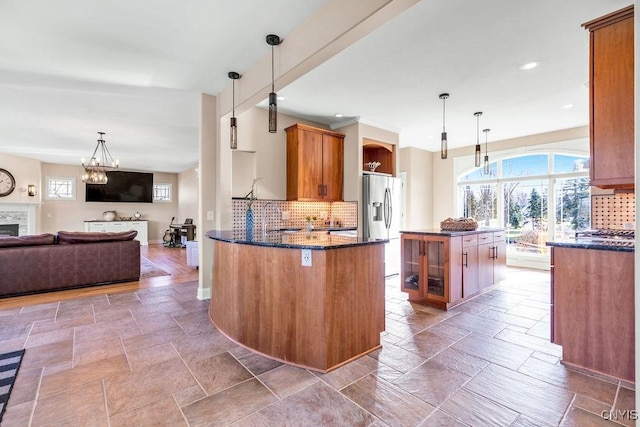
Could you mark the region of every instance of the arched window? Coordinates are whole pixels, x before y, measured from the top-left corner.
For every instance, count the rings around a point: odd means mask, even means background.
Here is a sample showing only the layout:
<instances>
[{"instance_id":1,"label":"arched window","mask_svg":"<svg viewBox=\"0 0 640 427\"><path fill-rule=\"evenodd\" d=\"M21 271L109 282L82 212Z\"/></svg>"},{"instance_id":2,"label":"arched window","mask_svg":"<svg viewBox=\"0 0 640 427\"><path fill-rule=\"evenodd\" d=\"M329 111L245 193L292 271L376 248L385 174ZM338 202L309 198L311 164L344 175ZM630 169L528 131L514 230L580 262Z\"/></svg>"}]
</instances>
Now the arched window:
<instances>
[{"instance_id":1,"label":"arched window","mask_svg":"<svg viewBox=\"0 0 640 427\"><path fill-rule=\"evenodd\" d=\"M463 172L458 178L458 215L476 219L480 226L506 228L508 243L508 264L535 267L548 267L548 248L545 241L574 236L576 231L590 228L591 203L588 169L589 156L577 154L548 152L498 158L490 165L490 173L485 175L482 168L474 168Z\"/></svg>"}]
</instances>

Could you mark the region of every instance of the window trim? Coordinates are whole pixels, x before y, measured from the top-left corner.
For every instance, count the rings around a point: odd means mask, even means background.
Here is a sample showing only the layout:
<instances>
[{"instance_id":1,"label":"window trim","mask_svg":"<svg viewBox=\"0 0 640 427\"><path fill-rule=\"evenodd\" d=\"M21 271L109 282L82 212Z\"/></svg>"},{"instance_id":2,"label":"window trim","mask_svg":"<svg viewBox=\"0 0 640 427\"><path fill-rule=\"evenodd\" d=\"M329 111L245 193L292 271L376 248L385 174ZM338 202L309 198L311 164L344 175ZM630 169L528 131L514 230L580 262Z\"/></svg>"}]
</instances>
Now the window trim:
<instances>
[{"instance_id":1,"label":"window trim","mask_svg":"<svg viewBox=\"0 0 640 427\"><path fill-rule=\"evenodd\" d=\"M165 183L159 182L161 183L154 183L153 186L153 203L171 203L173 199L173 195L172 184L170 183ZM156 192L156 187L160 187L161 186L166 186L168 190L168 200L162 199L157 199L155 198Z\"/></svg>"},{"instance_id":2,"label":"window trim","mask_svg":"<svg viewBox=\"0 0 640 427\"><path fill-rule=\"evenodd\" d=\"M45 176L45 185L44 198L45 200L66 201L73 201L77 200L77 181L76 177L50 176ZM54 180L60 180L69 181L71 185L71 197L56 197L50 195L50 183Z\"/></svg>"}]
</instances>

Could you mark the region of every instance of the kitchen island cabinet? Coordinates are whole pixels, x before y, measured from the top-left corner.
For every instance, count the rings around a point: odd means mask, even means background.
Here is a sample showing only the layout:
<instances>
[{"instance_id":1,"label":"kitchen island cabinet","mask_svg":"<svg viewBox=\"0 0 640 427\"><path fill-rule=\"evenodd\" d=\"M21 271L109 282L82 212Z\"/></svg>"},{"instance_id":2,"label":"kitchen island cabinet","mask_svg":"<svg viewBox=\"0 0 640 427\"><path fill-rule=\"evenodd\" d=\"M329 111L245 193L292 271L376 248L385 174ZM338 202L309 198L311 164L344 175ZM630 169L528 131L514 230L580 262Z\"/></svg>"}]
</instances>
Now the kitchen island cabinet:
<instances>
[{"instance_id":1,"label":"kitchen island cabinet","mask_svg":"<svg viewBox=\"0 0 640 427\"><path fill-rule=\"evenodd\" d=\"M287 137L287 200L308 200L343 201L344 139L344 135L337 133L301 124L296 124L285 129Z\"/></svg>"},{"instance_id":2,"label":"kitchen island cabinet","mask_svg":"<svg viewBox=\"0 0 640 427\"><path fill-rule=\"evenodd\" d=\"M551 249L551 341L562 346L562 363L632 382L635 380L634 277L634 250L629 248L603 246L595 242L564 241L566 242L547 242Z\"/></svg>"},{"instance_id":3,"label":"kitchen island cabinet","mask_svg":"<svg viewBox=\"0 0 640 427\"><path fill-rule=\"evenodd\" d=\"M385 329L384 286L384 240L371 240L316 232L274 233L248 240L241 231L207 231L207 237L213 240L214 248L212 296L209 315L216 327L233 341L265 356L290 364L321 372L327 372L380 348L380 334Z\"/></svg>"},{"instance_id":4,"label":"kitchen island cabinet","mask_svg":"<svg viewBox=\"0 0 640 427\"><path fill-rule=\"evenodd\" d=\"M478 235L478 287L479 291L483 291L506 278L506 234L503 230L498 232L484 233Z\"/></svg>"},{"instance_id":5,"label":"kitchen island cabinet","mask_svg":"<svg viewBox=\"0 0 640 427\"><path fill-rule=\"evenodd\" d=\"M432 230L402 231L401 240L401 290L407 293L409 301L432 305L446 310L467 300L487 290L503 279L506 271L506 258L505 253L506 245L504 229L485 229L472 231L450 231Z\"/></svg>"},{"instance_id":6,"label":"kitchen island cabinet","mask_svg":"<svg viewBox=\"0 0 640 427\"><path fill-rule=\"evenodd\" d=\"M590 32L590 66L589 70L590 108L590 184L602 188L634 188L634 182L634 93L634 9L632 5L625 8L589 22L582 25Z\"/></svg>"}]
</instances>

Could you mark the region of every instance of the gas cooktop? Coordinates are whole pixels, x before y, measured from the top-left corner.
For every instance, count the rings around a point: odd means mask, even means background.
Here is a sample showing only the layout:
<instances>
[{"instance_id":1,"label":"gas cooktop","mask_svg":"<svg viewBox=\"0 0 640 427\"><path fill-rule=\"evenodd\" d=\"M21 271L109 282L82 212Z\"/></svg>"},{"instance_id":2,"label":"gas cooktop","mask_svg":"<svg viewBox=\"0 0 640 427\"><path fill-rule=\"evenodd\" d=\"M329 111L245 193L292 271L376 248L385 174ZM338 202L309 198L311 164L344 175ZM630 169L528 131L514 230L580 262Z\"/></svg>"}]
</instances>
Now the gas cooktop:
<instances>
[{"instance_id":1,"label":"gas cooktop","mask_svg":"<svg viewBox=\"0 0 640 427\"><path fill-rule=\"evenodd\" d=\"M599 229L597 230L587 230L576 232L575 237L579 240L587 240L599 244L607 246L626 247L635 248L635 230L623 229Z\"/></svg>"}]
</instances>

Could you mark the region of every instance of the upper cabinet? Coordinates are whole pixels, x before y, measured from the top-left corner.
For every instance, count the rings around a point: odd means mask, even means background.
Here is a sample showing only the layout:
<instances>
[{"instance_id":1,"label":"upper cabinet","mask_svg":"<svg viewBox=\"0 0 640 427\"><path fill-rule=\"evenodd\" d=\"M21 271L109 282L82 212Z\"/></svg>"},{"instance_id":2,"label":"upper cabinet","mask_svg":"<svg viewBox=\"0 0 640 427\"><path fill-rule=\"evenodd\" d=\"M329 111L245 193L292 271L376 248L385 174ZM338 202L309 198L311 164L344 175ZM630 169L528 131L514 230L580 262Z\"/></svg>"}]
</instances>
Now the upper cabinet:
<instances>
[{"instance_id":1,"label":"upper cabinet","mask_svg":"<svg viewBox=\"0 0 640 427\"><path fill-rule=\"evenodd\" d=\"M591 185L603 188L634 188L634 16L633 5L584 24L583 25L590 33L590 148L591 152L590 171Z\"/></svg>"},{"instance_id":2,"label":"upper cabinet","mask_svg":"<svg viewBox=\"0 0 640 427\"><path fill-rule=\"evenodd\" d=\"M326 130L301 124L296 124L285 129L287 137L287 200L310 200L343 201L344 136L344 135Z\"/></svg>"}]
</instances>

